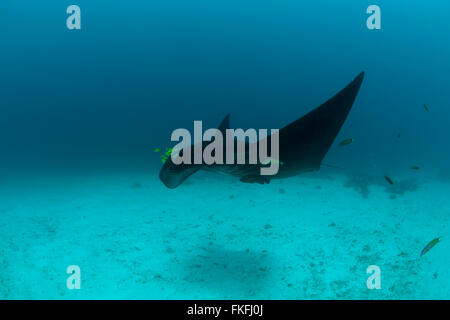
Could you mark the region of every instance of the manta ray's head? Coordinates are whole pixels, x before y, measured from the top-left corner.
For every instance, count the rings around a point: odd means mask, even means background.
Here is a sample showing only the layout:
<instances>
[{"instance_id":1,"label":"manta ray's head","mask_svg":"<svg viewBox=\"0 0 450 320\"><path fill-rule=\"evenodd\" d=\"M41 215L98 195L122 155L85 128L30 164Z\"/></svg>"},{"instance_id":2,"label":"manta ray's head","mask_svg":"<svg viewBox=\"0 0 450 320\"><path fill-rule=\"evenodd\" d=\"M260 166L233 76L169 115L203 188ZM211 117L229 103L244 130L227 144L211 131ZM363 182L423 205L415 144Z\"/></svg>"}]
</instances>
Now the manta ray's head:
<instances>
[{"instance_id":1,"label":"manta ray's head","mask_svg":"<svg viewBox=\"0 0 450 320\"><path fill-rule=\"evenodd\" d=\"M177 165L173 163L171 157L169 157L164 164L160 171L159 176L160 180L161 180L167 188L173 189L177 187L181 184L191 175L200 169L202 165L186 164L181 164Z\"/></svg>"}]
</instances>

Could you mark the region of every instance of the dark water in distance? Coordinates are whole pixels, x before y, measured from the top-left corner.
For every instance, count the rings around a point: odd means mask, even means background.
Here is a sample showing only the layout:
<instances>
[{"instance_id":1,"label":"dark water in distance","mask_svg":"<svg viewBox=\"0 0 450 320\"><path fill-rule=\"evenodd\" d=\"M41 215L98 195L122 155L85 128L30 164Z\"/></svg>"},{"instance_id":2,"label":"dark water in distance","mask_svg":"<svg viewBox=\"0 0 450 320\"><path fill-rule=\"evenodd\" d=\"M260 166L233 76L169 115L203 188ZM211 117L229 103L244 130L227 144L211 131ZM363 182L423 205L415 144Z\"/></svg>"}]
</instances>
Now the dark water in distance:
<instances>
[{"instance_id":1,"label":"dark water in distance","mask_svg":"<svg viewBox=\"0 0 450 320\"><path fill-rule=\"evenodd\" d=\"M448 17L450 6L447 1L376 1L382 11L382 30L367 30L366 23L368 1L214 1L78 1L82 14L82 31L68 31L65 25L67 1L5 1L0 3L1 17L0 88L1 97L0 144L3 162L27 167L47 164L69 166L81 161L87 164L97 162L106 167L110 162L151 164L158 166L158 158L153 155L153 148L170 146L170 132L179 127L192 129L193 120L203 120L206 126L215 127L226 113L232 112L232 127L280 128L317 106L342 88L362 70L366 70L366 78L354 107L338 139L355 138L355 145L344 151L332 148L326 162L372 170L373 165L386 169L405 166L399 159L407 154L410 162L425 166L446 167L450 159L448 128L449 124L450 28ZM424 111L423 104L428 104L430 113Z\"/></svg>"}]
</instances>

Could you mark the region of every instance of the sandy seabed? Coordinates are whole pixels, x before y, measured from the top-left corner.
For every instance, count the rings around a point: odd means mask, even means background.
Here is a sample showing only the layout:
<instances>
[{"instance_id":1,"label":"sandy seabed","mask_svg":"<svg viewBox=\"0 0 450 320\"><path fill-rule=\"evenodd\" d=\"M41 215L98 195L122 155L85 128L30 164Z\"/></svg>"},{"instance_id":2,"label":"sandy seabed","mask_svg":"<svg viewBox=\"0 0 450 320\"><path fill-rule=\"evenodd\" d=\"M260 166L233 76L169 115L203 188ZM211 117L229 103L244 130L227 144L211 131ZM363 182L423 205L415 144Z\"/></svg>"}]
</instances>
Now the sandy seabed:
<instances>
[{"instance_id":1,"label":"sandy seabed","mask_svg":"<svg viewBox=\"0 0 450 320\"><path fill-rule=\"evenodd\" d=\"M154 173L108 174L45 178L28 181L4 183L0 196L0 299L450 299L450 245L448 228L450 183L424 178L412 188L407 184L399 193L384 186L382 176L378 182L367 178L350 180L347 175L332 173L307 174L288 179L272 181L269 185L245 184L232 177L200 172L174 191L165 188ZM81 270L81 290L69 290L66 285L68 265L78 265ZM368 290L366 283L368 276L366 270L372 264L381 268L381 290ZM421 258L419 253L429 241L441 235L442 241Z\"/></svg>"}]
</instances>

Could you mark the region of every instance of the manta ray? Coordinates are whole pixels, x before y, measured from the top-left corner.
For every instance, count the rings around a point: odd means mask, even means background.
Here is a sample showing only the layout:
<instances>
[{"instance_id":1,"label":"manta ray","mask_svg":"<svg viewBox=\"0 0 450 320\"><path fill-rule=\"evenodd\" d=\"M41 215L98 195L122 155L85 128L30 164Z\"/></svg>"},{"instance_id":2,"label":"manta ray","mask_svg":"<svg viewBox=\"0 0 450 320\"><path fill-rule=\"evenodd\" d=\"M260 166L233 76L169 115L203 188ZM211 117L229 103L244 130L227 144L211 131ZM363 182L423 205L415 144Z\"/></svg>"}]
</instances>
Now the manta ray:
<instances>
[{"instance_id":1,"label":"manta ray","mask_svg":"<svg viewBox=\"0 0 450 320\"><path fill-rule=\"evenodd\" d=\"M262 163L252 164L213 164L209 165L203 164L174 164L170 156L159 171L159 177L165 186L171 189L178 187L190 176L199 170L204 169L223 173L235 176L245 183L257 183L262 184L269 183L271 179L280 179L295 176L307 172L319 170L324 158L334 141L346 119L353 105L364 78L364 72L362 72L343 89L330 99L305 115L279 130L279 160L280 164L278 172L274 175L268 176L259 174ZM222 120L218 130L224 131L229 128L230 114ZM246 151L248 148L248 143L246 143Z\"/></svg>"}]
</instances>

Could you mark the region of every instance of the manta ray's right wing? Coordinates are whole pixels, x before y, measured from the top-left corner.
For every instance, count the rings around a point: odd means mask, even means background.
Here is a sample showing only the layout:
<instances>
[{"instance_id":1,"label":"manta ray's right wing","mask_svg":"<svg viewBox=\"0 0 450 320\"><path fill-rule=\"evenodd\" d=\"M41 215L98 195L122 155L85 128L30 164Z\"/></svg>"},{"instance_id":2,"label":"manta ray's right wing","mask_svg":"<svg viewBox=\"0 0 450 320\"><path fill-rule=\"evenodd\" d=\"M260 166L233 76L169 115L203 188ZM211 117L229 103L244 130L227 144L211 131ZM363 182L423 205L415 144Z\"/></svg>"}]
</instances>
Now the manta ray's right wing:
<instances>
[{"instance_id":1,"label":"manta ray's right wing","mask_svg":"<svg viewBox=\"0 0 450 320\"><path fill-rule=\"evenodd\" d=\"M280 169L277 178L295 175L307 171L319 170L321 163L339 132L351 109L358 93L364 77L364 72L361 72L355 79L342 90L329 100L309 113L280 130L279 134L280 154L280 160L285 164Z\"/></svg>"}]
</instances>

